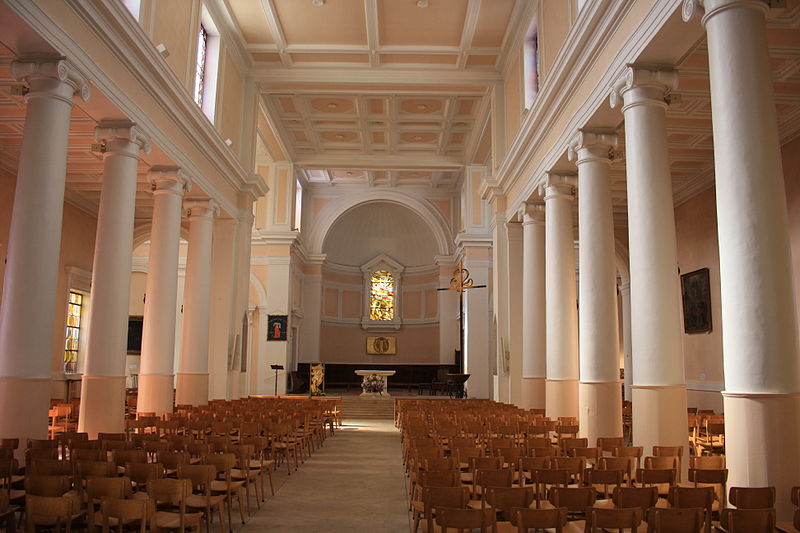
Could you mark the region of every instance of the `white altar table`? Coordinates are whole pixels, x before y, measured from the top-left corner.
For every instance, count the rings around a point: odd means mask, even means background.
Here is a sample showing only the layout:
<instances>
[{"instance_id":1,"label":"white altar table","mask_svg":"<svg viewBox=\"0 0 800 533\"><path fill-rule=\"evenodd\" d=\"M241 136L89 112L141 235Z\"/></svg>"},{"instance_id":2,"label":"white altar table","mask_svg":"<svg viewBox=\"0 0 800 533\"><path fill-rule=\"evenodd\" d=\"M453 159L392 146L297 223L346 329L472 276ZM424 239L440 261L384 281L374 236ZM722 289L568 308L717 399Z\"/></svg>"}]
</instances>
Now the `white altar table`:
<instances>
[{"instance_id":1,"label":"white altar table","mask_svg":"<svg viewBox=\"0 0 800 533\"><path fill-rule=\"evenodd\" d=\"M388 377L395 375L396 371L380 370L356 370L353 372L357 375L362 376L362 392L360 396L391 396L388 392ZM382 391L378 392L366 391L366 384L370 376L377 376L383 383Z\"/></svg>"}]
</instances>

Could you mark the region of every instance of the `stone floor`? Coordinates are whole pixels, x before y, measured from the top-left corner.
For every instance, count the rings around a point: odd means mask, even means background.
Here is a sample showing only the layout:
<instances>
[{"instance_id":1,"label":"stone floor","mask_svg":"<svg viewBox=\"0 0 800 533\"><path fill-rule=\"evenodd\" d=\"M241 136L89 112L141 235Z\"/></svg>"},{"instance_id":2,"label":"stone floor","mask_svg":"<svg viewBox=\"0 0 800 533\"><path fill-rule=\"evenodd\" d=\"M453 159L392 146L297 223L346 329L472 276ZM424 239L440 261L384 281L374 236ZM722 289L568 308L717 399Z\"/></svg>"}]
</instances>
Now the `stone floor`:
<instances>
[{"instance_id":1,"label":"stone floor","mask_svg":"<svg viewBox=\"0 0 800 533\"><path fill-rule=\"evenodd\" d=\"M390 420L345 420L343 427L337 430L334 437L326 439L322 448L314 453L298 470L287 476L285 467L275 475L276 495L268 499L244 526L239 526L237 533L285 532L322 533L350 532L369 533L408 533L410 528L407 498L399 432Z\"/></svg>"}]
</instances>

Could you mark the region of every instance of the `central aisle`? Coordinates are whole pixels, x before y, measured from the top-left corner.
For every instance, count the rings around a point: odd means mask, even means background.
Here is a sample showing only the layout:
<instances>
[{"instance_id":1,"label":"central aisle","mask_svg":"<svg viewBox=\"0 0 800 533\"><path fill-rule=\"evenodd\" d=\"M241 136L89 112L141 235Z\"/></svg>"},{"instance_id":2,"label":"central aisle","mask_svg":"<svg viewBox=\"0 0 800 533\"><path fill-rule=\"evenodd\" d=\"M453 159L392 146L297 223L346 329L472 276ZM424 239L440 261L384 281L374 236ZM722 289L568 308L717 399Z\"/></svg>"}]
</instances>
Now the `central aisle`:
<instances>
[{"instance_id":1,"label":"central aisle","mask_svg":"<svg viewBox=\"0 0 800 533\"><path fill-rule=\"evenodd\" d=\"M238 533L284 532L325 533L360 531L374 533L406 533L410 531L409 514L399 432L390 420L345 420L345 425L338 429L334 437L326 439L323 445L282 484L278 491Z\"/></svg>"}]
</instances>

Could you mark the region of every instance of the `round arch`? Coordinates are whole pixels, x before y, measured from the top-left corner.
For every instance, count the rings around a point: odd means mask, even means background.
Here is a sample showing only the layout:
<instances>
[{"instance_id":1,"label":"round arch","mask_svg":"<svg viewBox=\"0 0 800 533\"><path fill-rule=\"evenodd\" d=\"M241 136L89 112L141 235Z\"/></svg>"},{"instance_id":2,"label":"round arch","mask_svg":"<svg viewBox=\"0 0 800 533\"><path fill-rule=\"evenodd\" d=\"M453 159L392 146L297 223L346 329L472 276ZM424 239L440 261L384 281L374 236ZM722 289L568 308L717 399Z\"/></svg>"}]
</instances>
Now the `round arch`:
<instances>
[{"instance_id":1,"label":"round arch","mask_svg":"<svg viewBox=\"0 0 800 533\"><path fill-rule=\"evenodd\" d=\"M133 244L131 252L150 238L152 231L152 222L148 222L135 227L134 226L133 239ZM189 238L189 230L181 224L180 229L180 238L188 242Z\"/></svg>"},{"instance_id":2,"label":"round arch","mask_svg":"<svg viewBox=\"0 0 800 533\"><path fill-rule=\"evenodd\" d=\"M259 308L265 308L267 299L266 291L264 286L260 279L251 271L250 273L249 280L250 285L254 288L256 293L258 297L258 301L256 305Z\"/></svg>"},{"instance_id":3,"label":"round arch","mask_svg":"<svg viewBox=\"0 0 800 533\"><path fill-rule=\"evenodd\" d=\"M344 214L357 206L370 203L383 202L398 204L411 210L416 214L426 223L433 233L438 249L439 255L450 255L452 247L452 239L449 235L447 222L441 213L433 206L423 201L401 192L389 190L367 191L351 195L345 195L332 201L323 208L309 232L309 248L311 253L321 254L325 238L336 221Z\"/></svg>"}]
</instances>

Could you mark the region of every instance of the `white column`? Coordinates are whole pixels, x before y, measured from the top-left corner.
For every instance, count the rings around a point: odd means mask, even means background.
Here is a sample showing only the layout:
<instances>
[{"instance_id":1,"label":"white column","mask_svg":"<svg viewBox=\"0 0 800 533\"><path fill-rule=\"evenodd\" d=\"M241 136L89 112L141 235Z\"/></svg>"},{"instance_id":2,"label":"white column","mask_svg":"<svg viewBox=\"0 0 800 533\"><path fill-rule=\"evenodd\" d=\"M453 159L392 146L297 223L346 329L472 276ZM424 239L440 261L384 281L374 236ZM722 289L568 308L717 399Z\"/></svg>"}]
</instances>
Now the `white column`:
<instances>
[{"instance_id":1,"label":"white column","mask_svg":"<svg viewBox=\"0 0 800 533\"><path fill-rule=\"evenodd\" d=\"M765 18L768 7L763 1L726 0L684 3L684 19L689 19L701 3L706 11L701 20L707 30L713 126L721 284L725 386L726 452L731 486L776 486L778 496L776 505L779 520L790 520L792 509L787 495L800 477L800 459L796 452L800 439L800 359L787 208Z\"/></svg>"},{"instance_id":2,"label":"white column","mask_svg":"<svg viewBox=\"0 0 800 533\"><path fill-rule=\"evenodd\" d=\"M454 370L460 363L455 356L455 352L459 349L460 343L459 316L460 312L459 305L459 296L457 291L449 290L437 291L437 300L439 323L439 365L453 365ZM439 268L439 277L438 287L449 287L454 271L459 265L454 264L451 257L437 257L436 262Z\"/></svg>"},{"instance_id":3,"label":"white column","mask_svg":"<svg viewBox=\"0 0 800 533\"><path fill-rule=\"evenodd\" d=\"M578 196L579 238L579 270L580 274L579 293L579 323L580 383L579 387L580 435L589 439L589 443L594 444L598 437L622 437L622 402L619 375L619 336L617 305L615 252L612 203L609 170L611 151L617 144L616 133L580 131L569 147L569 157L576 162L580 192Z\"/></svg>"},{"instance_id":4,"label":"white column","mask_svg":"<svg viewBox=\"0 0 800 533\"><path fill-rule=\"evenodd\" d=\"M523 282L522 286L523 302L522 314L523 330L523 358L522 407L526 409L545 409L546 347L545 266L545 211L543 203L526 203L523 222Z\"/></svg>"},{"instance_id":5,"label":"white column","mask_svg":"<svg viewBox=\"0 0 800 533\"><path fill-rule=\"evenodd\" d=\"M508 242L508 319L508 347L510 354L509 363L510 403L520 407L522 403L522 332L523 328L522 313L523 253L522 243L523 237L522 223L514 221L506 223Z\"/></svg>"},{"instance_id":6,"label":"white column","mask_svg":"<svg viewBox=\"0 0 800 533\"><path fill-rule=\"evenodd\" d=\"M465 364L464 372L471 375L465 385L469 397L489 399L492 393L492 377L490 355L490 326L492 318L489 289L485 288L467 289L464 294ZM488 285L490 281L491 258L490 241L483 236L471 241L469 245L464 245L463 267L467 269L475 285Z\"/></svg>"},{"instance_id":7,"label":"white column","mask_svg":"<svg viewBox=\"0 0 800 533\"><path fill-rule=\"evenodd\" d=\"M232 327L236 293L235 257L236 253L236 220L228 218L217 218L214 222L212 252L212 300L209 342L209 399L229 399L228 390L229 356L234 335Z\"/></svg>"},{"instance_id":8,"label":"white column","mask_svg":"<svg viewBox=\"0 0 800 533\"><path fill-rule=\"evenodd\" d=\"M300 334L299 344L300 348L300 362L306 362L319 361L320 337L320 326L322 299L322 265L325 259L324 254L308 257L304 268L303 291L303 310L305 316L299 330ZM291 371L297 368L287 369Z\"/></svg>"},{"instance_id":9,"label":"white column","mask_svg":"<svg viewBox=\"0 0 800 533\"><path fill-rule=\"evenodd\" d=\"M687 446L688 440L685 382L680 319L675 220L665 121L665 95L677 84L677 72L670 70L650 70L629 66L610 94L613 108L622 100L625 122L632 330L633 380L632 392L634 444L643 446L646 453L650 453L653 445L676 445Z\"/></svg>"},{"instance_id":10,"label":"white column","mask_svg":"<svg viewBox=\"0 0 800 533\"><path fill-rule=\"evenodd\" d=\"M560 416L579 417L578 386L579 373L576 295L576 269L573 222L574 176L549 174L544 186L546 247L545 259L546 283L546 347L547 369L546 392L546 414L554 419Z\"/></svg>"},{"instance_id":11,"label":"white column","mask_svg":"<svg viewBox=\"0 0 800 533\"><path fill-rule=\"evenodd\" d=\"M492 269L492 300L493 320L496 327L495 336L495 354L493 384L493 400L508 403L510 398L509 367L509 362L506 357L509 352L510 339L508 333L508 298L509 294L508 277L508 236L505 221L505 197L494 196L492 203L493 210L492 227L493 244L492 249L493 254Z\"/></svg>"},{"instance_id":12,"label":"white column","mask_svg":"<svg viewBox=\"0 0 800 533\"><path fill-rule=\"evenodd\" d=\"M631 327L631 312L630 281L622 281L619 286L622 314L622 321L623 339L622 339L624 358L624 400L631 401L632 397L631 390L633 381L632 380L633 373L632 354Z\"/></svg>"},{"instance_id":13,"label":"white column","mask_svg":"<svg viewBox=\"0 0 800 533\"><path fill-rule=\"evenodd\" d=\"M139 150L149 151L148 138L132 123L104 123L95 130L95 138L105 144L103 182L97 224L91 285L92 289L86 359L82 380L80 412L78 429L95 438L98 432L122 432L124 428L125 400L125 369L135 203Z\"/></svg>"},{"instance_id":14,"label":"white column","mask_svg":"<svg viewBox=\"0 0 800 533\"><path fill-rule=\"evenodd\" d=\"M246 372L249 367L249 363L247 359L248 347L244 345L244 327L250 327L247 321L251 264L251 254L252 232L254 219L253 212L253 198L248 194L241 194L239 200L239 212L236 237L237 241L236 285L237 295L236 301L234 331L240 335L240 356L232 374L232 385L231 396L235 398L246 397ZM241 368L245 368L244 373Z\"/></svg>"},{"instance_id":15,"label":"white column","mask_svg":"<svg viewBox=\"0 0 800 533\"><path fill-rule=\"evenodd\" d=\"M188 198L184 204L189 223L189 235L184 293L184 306L181 351L176 387L176 405L205 405L208 400L209 385L208 380L209 370L208 359L211 292L212 240L214 216L219 212L215 201L205 198Z\"/></svg>"},{"instance_id":16,"label":"white column","mask_svg":"<svg viewBox=\"0 0 800 533\"><path fill-rule=\"evenodd\" d=\"M56 291L58 275L68 138L73 95L79 90L84 100L88 100L89 92L85 79L65 60L44 60L40 62L13 62L11 68L14 78L28 83L26 115L7 247L2 307L0 311L0 403L3 414L0 418L0 437L17 438L46 438L47 432L53 345L54 320L64 324L63 312L56 314Z\"/></svg>"},{"instance_id":17,"label":"white column","mask_svg":"<svg viewBox=\"0 0 800 533\"><path fill-rule=\"evenodd\" d=\"M178 265L182 201L185 191L191 186L188 178L177 168L151 170L149 177L153 185L154 204L148 275L147 277L137 410L141 412L153 412L159 415L173 411L173 368L175 345Z\"/></svg>"}]
</instances>

